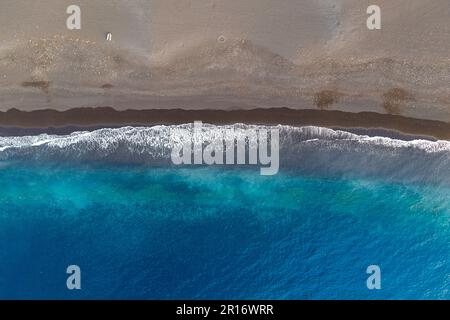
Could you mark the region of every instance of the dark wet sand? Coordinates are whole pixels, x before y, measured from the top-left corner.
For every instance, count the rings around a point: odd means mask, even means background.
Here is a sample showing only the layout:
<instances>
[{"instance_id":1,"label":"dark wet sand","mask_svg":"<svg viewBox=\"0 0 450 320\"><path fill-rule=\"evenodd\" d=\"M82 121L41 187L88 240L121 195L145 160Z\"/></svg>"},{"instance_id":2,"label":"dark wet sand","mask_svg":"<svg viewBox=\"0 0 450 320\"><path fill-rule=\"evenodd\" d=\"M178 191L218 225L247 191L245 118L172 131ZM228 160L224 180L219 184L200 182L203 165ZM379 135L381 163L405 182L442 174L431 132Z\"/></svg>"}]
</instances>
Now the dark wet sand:
<instances>
[{"instance_id":1,"label":"dark wet sand","mask_svg":"<svg viewBox=\"0 0 450 320\"><path fill-rule=\"evenodd\" d=\"M303 126L310 125L334 128L355 128L391 130L399 132L403 134L417 136L426 136L438 139L450 140L450 123L431 120L425 120L371 112L352 113L329 110L296 110L285 108L221 111L223 110L192 110L174 109L130 110L120 111L107 107L99 107L97 108L79 108L62 111L51 110L23 111L12 109L5 112L0 112L0 135L14 135L48 133L68 133L82 128L91 129L106 127L137 126L165 124L163 125L189 123L196 121L214 124L231 124L236 123Z\"/></svg>"}]
</instances>

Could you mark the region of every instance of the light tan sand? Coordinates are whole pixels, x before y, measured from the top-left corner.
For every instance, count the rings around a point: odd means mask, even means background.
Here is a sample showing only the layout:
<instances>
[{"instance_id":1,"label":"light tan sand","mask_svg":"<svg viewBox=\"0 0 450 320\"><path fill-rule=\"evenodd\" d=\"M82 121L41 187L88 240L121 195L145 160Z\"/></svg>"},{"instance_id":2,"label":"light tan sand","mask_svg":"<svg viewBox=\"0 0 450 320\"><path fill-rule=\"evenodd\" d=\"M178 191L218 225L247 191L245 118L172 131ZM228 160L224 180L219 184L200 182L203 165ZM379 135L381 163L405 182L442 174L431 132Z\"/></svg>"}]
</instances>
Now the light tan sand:
<instances>
[{"instance_id":1,"label":"light tan sand","mask_svg":"<svg viewBox=\"0 0 450 320\"><path fill-rule=\"evenodd\" d=\"M0 111L15 108L26 110L49 108L60 110L90 106L111 106L119 110L163 108L208 109L241 109L286 107L301 109L319 108L352 112L369 111L404 115L410 117L450 121L450 7L447 0L380 0L376 2L382 9L382 30L368 31L366 25L368 0L214 0L210 1L180 0L113 0L77 1L82 10L82 30L70 31L65 28L65 9L72 1L50 0L0 0ZM112 32L113 42L105 42L105 32Z\"/></svg>"}]
</instances>

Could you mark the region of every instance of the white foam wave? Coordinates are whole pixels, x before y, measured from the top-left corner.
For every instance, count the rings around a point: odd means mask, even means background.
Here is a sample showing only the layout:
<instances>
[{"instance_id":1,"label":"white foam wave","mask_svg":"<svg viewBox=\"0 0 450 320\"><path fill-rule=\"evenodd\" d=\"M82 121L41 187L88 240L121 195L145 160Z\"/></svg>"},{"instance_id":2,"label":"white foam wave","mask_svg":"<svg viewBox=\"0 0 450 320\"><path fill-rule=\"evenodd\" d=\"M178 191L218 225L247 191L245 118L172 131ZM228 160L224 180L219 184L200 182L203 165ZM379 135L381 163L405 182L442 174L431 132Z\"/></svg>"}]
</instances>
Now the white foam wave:
<instances>
[{"instance_id":1,"label":"white foam wave","mask_svg":"<svg viewBox=\"0 0 450 320\"><path fill-rule=\"evenodd\" d=\"M303 127L279 126L280 134L280 167L295 168L307 172L322 172L326 174L338 174L361 173L369 175L413 180L446 182L450 182L450 142L421 140L406 141L384 137L374 137L314 126ZM174 143L187 139L178 129L193 130L193 124L185 124L176 126L106 128L89 132L85 131L75 132L69 135L52 135L44 134L36 136L16 137L0 137L0 160L96 161L157 164L171 164L170 155ZM213 126L204 124L202 133L204 141L213 141L226 129L256 129L261 128L270 129L274 127L238 124L227 126Z\"/></svg>"}]
</instances>

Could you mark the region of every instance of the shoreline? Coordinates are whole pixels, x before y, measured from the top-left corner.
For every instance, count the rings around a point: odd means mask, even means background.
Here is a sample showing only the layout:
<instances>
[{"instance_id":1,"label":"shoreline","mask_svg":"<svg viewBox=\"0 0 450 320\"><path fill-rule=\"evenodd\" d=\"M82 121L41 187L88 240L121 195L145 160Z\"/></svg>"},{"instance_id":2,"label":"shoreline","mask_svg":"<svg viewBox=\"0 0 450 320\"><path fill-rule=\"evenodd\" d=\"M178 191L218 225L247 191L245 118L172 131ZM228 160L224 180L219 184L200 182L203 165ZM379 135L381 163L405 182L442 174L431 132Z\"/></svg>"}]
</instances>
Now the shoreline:
<instances>
[{"instance_id":1,"label":"shoreline","mask_svg":"<svg viewBox=\"0 0 450 320\"><path fill-rule=\"evenodd\" d=\"M109 107L98 107L94 108L78 108L61 111L50 109L31 111L22 111L15 109L11 109L5 112L0 112L0 136L25 135L34 135L43 133L64 134L82 130L93 130L106 127L172 125L201 121L205 123L220 125L239 123L267 125L316 126L367 133L373 132L377 134L386 132L388 137L407 139L419 138L434 140L450 140L450 123L441 121L417 119L408 117L370 112L353 113L340 111L307 109L297 110L285 108L254 109L248 110L196 110L174 109L129 110L119 111Z\"/></svg>"}]
</instances>

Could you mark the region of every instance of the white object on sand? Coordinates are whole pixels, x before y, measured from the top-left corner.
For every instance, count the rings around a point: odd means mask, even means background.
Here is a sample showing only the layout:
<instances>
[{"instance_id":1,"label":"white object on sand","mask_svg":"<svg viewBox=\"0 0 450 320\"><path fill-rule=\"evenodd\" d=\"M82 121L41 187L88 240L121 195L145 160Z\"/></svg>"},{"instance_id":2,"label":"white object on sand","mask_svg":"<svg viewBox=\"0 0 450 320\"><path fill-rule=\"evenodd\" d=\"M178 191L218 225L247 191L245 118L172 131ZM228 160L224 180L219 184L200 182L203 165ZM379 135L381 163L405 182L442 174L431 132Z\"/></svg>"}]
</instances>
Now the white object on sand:
<instances>
[{"instance_id":1,"label":"white object on sand","mask_svg":"<svg viewBox=\"0 0 450 320\"><path fill-rule=\"evenodd\" d=\"M106 35L106 39L107 41L111 41L112 39L112 35L109 31Z\"/></svg>"}]
</instances>

